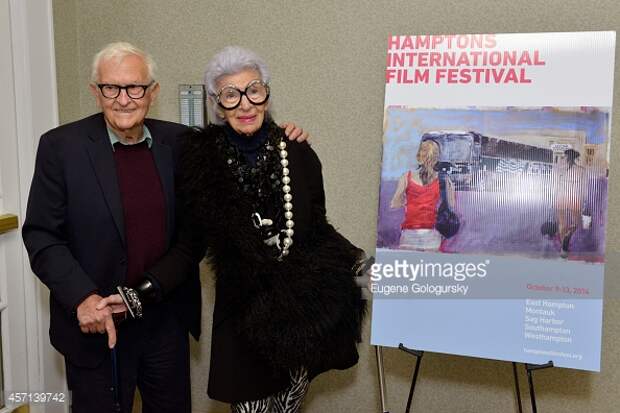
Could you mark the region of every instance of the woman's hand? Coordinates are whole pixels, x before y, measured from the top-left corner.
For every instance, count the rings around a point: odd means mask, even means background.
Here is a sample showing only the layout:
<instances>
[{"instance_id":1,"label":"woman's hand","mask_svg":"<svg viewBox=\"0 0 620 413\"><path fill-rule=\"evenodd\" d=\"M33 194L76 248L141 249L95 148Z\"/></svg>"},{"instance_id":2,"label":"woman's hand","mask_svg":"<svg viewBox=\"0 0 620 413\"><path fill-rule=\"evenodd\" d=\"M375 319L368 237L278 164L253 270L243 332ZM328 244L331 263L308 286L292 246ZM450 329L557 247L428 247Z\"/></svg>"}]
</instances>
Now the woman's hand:
<instances>
[{"instance_id":1,"label":"woman's hand","mask_svg":"<svg viewBox=\"0 0 620 413\"><path fill-rule=\"evenodd\" d=\"M309 136L308 132L304 132L302 128L297 127L294 123L288 122L283 122L280 126L285 129L285 134L289 140L294 141L300 142L309 141Z\"/></svg>"},{"instance_id":2,"label":"woman's hand","mask_svg":"<svg viewBox=\"0 0 620 413\"><path fill-rule=\"evenodd\" d=\"M361 289L361 293L362 299L368 301L372 299L372 288L373 282L371 276L371 266L363 274L355 277L355 281L357 286Z\"/></svg>"},{"instance_id":3,"label":"woman's hand","mask_svg":"<svg viewBox=\"0 0 620 413\"><path fill-rule=\"evenodd\" d=\"M372 297L372 280L371 276L372 268L375 262L375 257L373 256L369 257L362 251L356 263L354 264L353 269L355 276L355 281L357 286L362 289L362 298L365 300L370 300Z\"/></svg>"},{"instance_id":4,"label":"woman's hand","mask_svg":"<svg viewBox=\"0 0 620 413\"><path fill-rule=\"evenodd\" d=\"M127 308L119 294L114 294L100 300L96 307L97 310L102 310L107 307L111 312L113 314L122 313L127 311Z\"/></svg>"}]
</instances>

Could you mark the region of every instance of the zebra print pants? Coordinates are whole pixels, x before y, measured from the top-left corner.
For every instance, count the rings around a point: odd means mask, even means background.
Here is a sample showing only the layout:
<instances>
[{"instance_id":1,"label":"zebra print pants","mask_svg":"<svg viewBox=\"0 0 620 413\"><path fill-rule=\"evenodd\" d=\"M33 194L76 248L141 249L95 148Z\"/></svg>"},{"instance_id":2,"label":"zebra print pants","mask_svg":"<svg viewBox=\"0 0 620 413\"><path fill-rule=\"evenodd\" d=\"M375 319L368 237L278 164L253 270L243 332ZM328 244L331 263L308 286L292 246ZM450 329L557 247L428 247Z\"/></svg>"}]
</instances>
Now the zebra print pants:
<instances>
[{"instance_id":1,"label":"zebra print pants","mask_svg":"<svg viewBox=\"0 0 620 413\"><path fill-rule=\"evenodd\" d=\"M291 372L291 385L282 391L263 399L236 403L231 406L232 413L299 413L304 398L307 393L309 382L306 369L300 369L295 372Z\"/></svg>"}]
</instances>

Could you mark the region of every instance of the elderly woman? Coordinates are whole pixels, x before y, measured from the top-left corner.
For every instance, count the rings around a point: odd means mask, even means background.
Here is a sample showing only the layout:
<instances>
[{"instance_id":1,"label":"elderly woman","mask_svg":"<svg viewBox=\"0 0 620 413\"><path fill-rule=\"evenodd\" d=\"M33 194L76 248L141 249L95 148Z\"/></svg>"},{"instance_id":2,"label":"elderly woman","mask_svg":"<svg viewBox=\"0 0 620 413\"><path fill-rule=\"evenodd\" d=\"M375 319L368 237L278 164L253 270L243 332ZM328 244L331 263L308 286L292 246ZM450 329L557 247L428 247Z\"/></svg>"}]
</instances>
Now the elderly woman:
<instances>
[{"instance_id":1,"label":"elderly woman","mask_svg":"<svg viewBox=\"0 0 620 413\"><path fill-rule=\"evenodd\" d=\"M206 249L216 276L216 299L214 311L208 393L211 398L232 404L232 412L298 412L311 378L330 369L347 369L358 361L357 345L366 307L354 277L365 269L363 252L340 235L327 221L320 160L307 143L287 142L282 129L275 124L269 113L271 102L268 70L263 60L253 52L237 47L227 47L217 54L207 66L205 77L214 124L188 138L181 164L182 195L186 209L177 244L147 275L146 285L155 284L165 295L179 284L186 268L204 255ZM148 299L148 292L123 289L123 295L130 310L134 312Z\"/></svg>"}]
</instances>

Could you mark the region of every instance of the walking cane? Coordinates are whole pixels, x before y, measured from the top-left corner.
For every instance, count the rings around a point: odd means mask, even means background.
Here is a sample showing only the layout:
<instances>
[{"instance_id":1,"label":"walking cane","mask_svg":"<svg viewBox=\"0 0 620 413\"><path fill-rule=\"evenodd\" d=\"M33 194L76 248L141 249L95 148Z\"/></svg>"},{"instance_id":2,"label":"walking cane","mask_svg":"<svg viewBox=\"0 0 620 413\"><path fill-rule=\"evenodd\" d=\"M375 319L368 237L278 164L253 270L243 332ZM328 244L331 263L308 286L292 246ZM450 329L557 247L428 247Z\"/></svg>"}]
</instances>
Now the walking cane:
<instances>
[{"instance_id":1,"label":"walking cane","mask_svg":"<svg viewBox=\"0 0 620 413\"><path fill-rule=\"evenodd\" d=\"M113 400L113 412L121 413L121 409L119 391L118 365L116 350L116 347L111 349L112 372L113 380L112 384Z\"/></svg>"}]
</instances>

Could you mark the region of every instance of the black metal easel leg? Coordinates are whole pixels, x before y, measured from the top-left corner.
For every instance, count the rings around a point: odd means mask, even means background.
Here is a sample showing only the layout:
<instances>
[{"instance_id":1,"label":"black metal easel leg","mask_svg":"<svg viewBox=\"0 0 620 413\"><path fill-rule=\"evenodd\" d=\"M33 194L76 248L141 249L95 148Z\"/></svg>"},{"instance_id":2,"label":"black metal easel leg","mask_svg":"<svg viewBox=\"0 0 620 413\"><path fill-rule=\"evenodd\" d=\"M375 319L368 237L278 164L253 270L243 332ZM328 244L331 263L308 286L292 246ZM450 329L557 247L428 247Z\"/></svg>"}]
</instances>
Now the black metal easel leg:
<instances>
[{"instance_id":1,"label":"black metal easel leg","mask_svg":"<svg viewBox=\"0 0 620 413\"><path fill-rule=\"evenodd\" d=\"M399 349L408 353L416 357L416 363L412 379L412 381L408 397L405 413L409 413L416 384L419 373L419 369L424 352L419 350L410 349L406 347L401 343L399 345Z\"/></svg>"},{"instance_id":2,"label":"black metal easel leg","mask_svg":"<svg viewBox=\"0 0 620 413\"><path fill-rule=\"evenodd\" d=\"M517 369L517 363L512 361L514 379L516 396L518 405L518 409L519 413L523 413L522 403L521 399L520 388Z\"/></svg>"},{"instance_id":3,"label":"black metal easel leg","mask_svg":"<svg viewBox=\"0 0 620 413\"><path fill-rule=\"evenodd\" d=\"M537 409L536 402L535 392L533 383L532 372L531 370L527 369L527 373L529 386L530 395L532 410L533 413L537 413Z\"/></svg>"},{"instance_id":4,"label":"black metal easel leg","mask_svg":"<svg viewBox=\"0 0 620 413\"><path fill-rule=\"evenodd\" d=\"M527 373L529 386L530 396L532 409L532 413L537 413L536 399L533 381L533 377L532 373L534 370L538 370L552 367L554 366L552 361L548 361L550 362L540 365L530 364L526 363L525 368Z\"/></svg>"}]
</instances>

